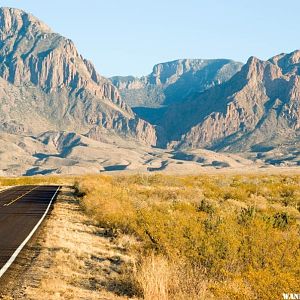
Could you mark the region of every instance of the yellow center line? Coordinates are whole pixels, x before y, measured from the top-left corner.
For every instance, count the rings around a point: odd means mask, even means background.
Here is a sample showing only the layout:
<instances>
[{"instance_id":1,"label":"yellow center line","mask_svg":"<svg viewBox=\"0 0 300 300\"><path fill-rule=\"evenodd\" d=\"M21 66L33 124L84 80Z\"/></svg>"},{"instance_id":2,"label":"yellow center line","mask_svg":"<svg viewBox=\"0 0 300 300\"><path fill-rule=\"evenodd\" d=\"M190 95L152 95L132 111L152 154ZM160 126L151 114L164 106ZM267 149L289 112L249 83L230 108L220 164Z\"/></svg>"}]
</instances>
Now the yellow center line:
<instances>
[{"instance_id":1,"label":"yellow center line","mask_svg":"<svg viewBox=\"0 0 300 300\"><path fill-rule=\"evenodd\" d=\"M10 202L3 205L4 206L8 206L12 204L20 199L31 192L32 191L38 188L40 186L37 186L33 188L24 194L15 199Z\"/></svg>"},{"instance_id":2,"label":"yellow center line","mask_svg":"<svg viewBox=\"0 0 300 300\"><path fill-rule=\"evenodd\" d=\"M0 189L0 194L4 193L4 192L8 191L14 187L12 186L13 187L8 187L7 189L7 187L1 190Z\"/></svg>"}]
</instances>

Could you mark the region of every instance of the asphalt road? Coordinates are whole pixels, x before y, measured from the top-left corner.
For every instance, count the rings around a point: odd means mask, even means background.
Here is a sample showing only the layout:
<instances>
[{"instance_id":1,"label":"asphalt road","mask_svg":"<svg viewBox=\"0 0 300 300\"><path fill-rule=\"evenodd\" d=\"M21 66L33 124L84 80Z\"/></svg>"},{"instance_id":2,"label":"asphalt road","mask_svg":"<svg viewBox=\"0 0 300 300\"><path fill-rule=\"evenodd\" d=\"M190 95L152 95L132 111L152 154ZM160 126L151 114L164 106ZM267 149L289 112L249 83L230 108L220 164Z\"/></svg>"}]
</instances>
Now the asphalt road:
<instances>
[{"instance_id":1,"label":"asphalt road","mask_svg":"<svg viewBox=\"0 0 300 300\"><path fill-rule=\"evenodd\" d=\"M59 186L35 186L20 186L11 188L4 191L0 192L0 277L2 276L16 258L19 253L35 232L45 217L59 189Z\"/></svg>"}]
</instances>

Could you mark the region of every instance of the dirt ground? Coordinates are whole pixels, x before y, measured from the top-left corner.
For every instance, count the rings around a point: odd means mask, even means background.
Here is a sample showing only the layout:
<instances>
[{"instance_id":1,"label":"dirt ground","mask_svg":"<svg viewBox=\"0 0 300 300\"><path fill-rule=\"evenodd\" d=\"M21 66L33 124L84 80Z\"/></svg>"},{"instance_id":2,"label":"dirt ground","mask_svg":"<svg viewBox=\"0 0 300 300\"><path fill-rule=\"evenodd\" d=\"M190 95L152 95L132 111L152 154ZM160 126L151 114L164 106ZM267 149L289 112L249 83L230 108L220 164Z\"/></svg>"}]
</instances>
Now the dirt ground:
<instances>
[{"instance_id":1,"label":"dirt ground","mask_svg":"<svg viewBox=\"0 0 300 300\"><path fill-rule=\"evenodd\" d=\"M36 300L45 299L49 300L54 299L101 299L105 300L118 299L133 299L124 296L124 286L119 286L117 279L124 264L131 263L131 259L126 253L126 249L115 243L112 238L108 236L105 230L96 226L82 211L78 202L74 196L71 188L63 187L50 215L7 273L0 281L0 299L32 299Z\"/></svg>"}]
</instances>

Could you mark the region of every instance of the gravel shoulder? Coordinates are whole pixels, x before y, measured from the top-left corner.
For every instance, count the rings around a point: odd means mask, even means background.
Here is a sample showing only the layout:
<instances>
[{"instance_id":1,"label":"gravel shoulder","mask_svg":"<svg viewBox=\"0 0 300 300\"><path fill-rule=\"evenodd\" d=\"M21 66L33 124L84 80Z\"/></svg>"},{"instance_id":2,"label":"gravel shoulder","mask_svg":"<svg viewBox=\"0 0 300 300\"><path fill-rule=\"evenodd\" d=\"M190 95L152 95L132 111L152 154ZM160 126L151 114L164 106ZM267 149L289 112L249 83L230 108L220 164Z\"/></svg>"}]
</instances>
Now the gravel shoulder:
<instances>
[{"instance_id":1,"label":"gravel shoulder","mask_svg":"<svg viewBox=\"0 0 300 300\"><path fill-rule=\"evenodd\" d=\"M64 187L61 191L50 215L19 257L16 262L5 276L0 280L0 299L30 299L34 300L47 299L104 299L108 300L115 299L132 299L122 295L124 287L118 285L121 271L124 265L131 263L131 257L126 254L126 250L115 243L111 237L107 236L105 229L97 227L82 211L78 201L74 196L72 188Z\"/></svg>"}]
</instances>

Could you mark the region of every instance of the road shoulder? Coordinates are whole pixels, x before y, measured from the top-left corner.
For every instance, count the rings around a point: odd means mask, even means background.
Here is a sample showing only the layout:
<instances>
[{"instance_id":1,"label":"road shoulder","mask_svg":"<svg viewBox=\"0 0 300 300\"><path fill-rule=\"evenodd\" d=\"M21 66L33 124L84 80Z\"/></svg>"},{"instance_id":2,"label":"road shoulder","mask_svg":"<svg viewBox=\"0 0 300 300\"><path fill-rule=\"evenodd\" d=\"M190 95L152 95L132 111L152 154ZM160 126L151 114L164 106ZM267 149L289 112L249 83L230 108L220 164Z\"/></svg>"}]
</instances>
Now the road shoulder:
<instances>
[{"instance_id":1,"label":"road shoulder","mask_svg":"<svg viewBox=\"0 0 300 300\"><path fill-rule=\"evenodd\" d=\"M72 188L63 187L50 215L26 247L8 273L0 282L1 288L0 299L108 299L129 299L123 296L114 283L117 279L124 264L130 263L131 258L127 256L125 251L114 243L110 237L105 235L105 230L94 225L82 211L78 202L74 197Z\"/></svg>"}]
</instances>

